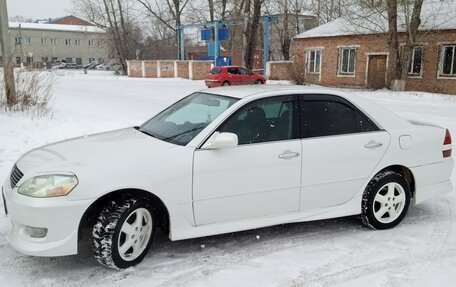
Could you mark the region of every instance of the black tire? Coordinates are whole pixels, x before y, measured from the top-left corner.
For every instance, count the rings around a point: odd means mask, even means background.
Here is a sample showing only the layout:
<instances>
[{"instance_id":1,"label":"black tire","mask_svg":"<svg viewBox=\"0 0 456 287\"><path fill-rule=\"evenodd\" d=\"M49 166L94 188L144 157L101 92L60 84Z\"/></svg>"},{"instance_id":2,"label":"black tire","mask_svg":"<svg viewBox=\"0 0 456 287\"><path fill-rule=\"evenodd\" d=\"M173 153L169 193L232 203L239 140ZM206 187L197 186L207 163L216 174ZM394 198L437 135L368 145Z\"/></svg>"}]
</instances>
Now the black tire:
<instances>
[{"instance_id":1,"label":"black tire","mask_svg":"<svg viewBox=\"0 0 456 287\"><path fill-rule=\"evenodd\" d=\"M411 202L411 192L409 183L405 180L401 174L391 171L385 171L376 175L367 186L363 195L362 204L362 209L361 218L364 225L373 229L388 229L397 226L403 219L407 213ZM392 191L393 197L389 192L388 186L392 186Z\"/></svg>"},{"instance_id":2,"label":"black tire","mask_svg":"<svg viewBox=\"0 0 456 287\"><path fill-rule=\"evenodd\" d=\"M255 83L256 85L260 85L264 83L260 80L256 80Z\"/></svg>"},{"instance_id":3,"label":"black tire","mask_svg":"<svg viewBox=\"0 0 456 287\"><path fill-rule=\"evenodd\" d=\"M230 82L226 81L224 82L223 82L222 86L230 86Z\"/></svg>"},{"instance_id":4,"label":"black tire","mask_svg":"<svg viewBox=\"0 0 456 287\"><path fill-rule=\"evenodd\" d=\"M103 208L99 214L97 220L92 229L92 249L94 256L98 262L107 267L115 269L124 269L135 265L141 262L147 253L155 235L156 225L156 217L149 203L135 198L131 198L124 200L114 200L107 203ZM152 227L148 236L147 242L143 241L139 250L142 250L138 256L134 256L131 260L127 260L123 259L119 251L119 244L126 235L120 231L124 223L133 216L137 214L139 209L143 212L148 211L150 216ZM142 239L138 237L135 242ZM141 224L143 223L143 219L141 219ZM118 240L120 236L121 241Z\"/></svg>"}]
</instances>

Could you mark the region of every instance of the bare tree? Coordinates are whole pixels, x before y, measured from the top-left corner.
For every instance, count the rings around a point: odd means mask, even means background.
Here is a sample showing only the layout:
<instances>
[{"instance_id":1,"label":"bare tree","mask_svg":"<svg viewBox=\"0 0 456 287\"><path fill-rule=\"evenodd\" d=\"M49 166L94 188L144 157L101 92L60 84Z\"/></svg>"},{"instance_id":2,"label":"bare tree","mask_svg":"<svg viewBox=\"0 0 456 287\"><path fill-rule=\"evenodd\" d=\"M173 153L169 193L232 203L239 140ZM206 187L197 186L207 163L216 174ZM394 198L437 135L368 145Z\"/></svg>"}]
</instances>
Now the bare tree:
<instances>
[{"instance_id":1,"label":"bare tree","mask_svg":"<svg viewBox=\"0 0 456 287\"><path fill-rule=\"evenodd\" d=\"M142 46L142 33L140 28L134 21L134 16L129 13L130 11L129 6L131 1L127 0L80 0L73 3L76 13L82 16L99 27L107 31L109 38L110 46L122 66L123 71L126 72L127 69L126 60L135 58L137 49L138 51Z\"/></svg>"},{"instance_id":2,"label":"bare tree","mask_svg":"<svg viewBox=\"0 0 456 287\"><path fill-rule=\"evenodd\" d=\"M182 23L183 15L189 1L190 0L161 0L161 2L156 1L153 5L150 0L135 0L145 8L147 12L161 22L175 33L176 42L179 43L179 30L177 29ZM165 6L168 13L163 13L163 8L162 10L161 5ZM165 14L166 15L170 15L170 19L166 18Z\"/></svg>"},{"instance_id":3,"label":"bare tree","mask_svg":"<svg viewBox=\"0 0 456 287\"><path fill-rule=\"evenodd\" d=\"M256 50L258 30L259 30L259 22L261 14L261 10L264 0L253 0L253 4L251 0L245 0L244 7L244 19L245 23L244 27L243 36L244 41L243 44L244 48L243 59L243 64L248 68L252 68L253 66L254 55ZM253 5L253 11L251 10Z\"/></svg>"},{"instance_id":4,"label":"bare tree","mask_svg":"<svg viewBox=\"0 0 456 287\"><path fill-rule=\"evenodd\" d=\"M318 19L319 23L326 23L342 16L344 12L343 8L345 4L343 0L310 0L310 6L311 10L315 13Z\"/></svg>"}]
</instances>

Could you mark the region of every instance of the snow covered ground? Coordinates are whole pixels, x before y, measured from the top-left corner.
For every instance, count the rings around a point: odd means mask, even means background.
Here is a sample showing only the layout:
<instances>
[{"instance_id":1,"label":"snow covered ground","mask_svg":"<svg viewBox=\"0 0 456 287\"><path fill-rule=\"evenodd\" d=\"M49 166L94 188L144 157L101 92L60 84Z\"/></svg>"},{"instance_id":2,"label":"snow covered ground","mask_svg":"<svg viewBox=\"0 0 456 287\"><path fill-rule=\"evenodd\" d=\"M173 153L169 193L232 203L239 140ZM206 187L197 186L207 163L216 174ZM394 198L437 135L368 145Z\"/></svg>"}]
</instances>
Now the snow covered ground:
<instances>
[{"instance_id":1,"label":"snow covered ground","mask_svg":"<svg viewBox=\"0 0 456 287\"><path fill-rule=\"evenodd\" d=\"M272 227L232 234L172 242L163 234L159 234L149 253L140 265L123 271L113 271L100 266L92 257L90 251L85 249L79 255L56 258L39 258L26 256L16 252L7 244L5 236L10 226L5 217L0 216L0 286L7 286L440 286L456 287L456 192L411 208L408 215L402 224L392 230L373 231L363 227L356 217L329 220ZM0 181L7 177L11 168L20 155L32 148L55 141L86 134L140 124L162 108L193 91L204 88L204 82L175 79L134 79L123 77L116 77L104 72L90 72L87 76L78 71L59 74L55 92L55 99L52 115L38 120L22 114L7 114L0 110ZM374 92L358 90L354 92L389 108L403 117L431 122L449 128L456 139L456 97L426 93L378 91ZM456 183L456 170L451 177Z\"/></svg>"}]
</instances>

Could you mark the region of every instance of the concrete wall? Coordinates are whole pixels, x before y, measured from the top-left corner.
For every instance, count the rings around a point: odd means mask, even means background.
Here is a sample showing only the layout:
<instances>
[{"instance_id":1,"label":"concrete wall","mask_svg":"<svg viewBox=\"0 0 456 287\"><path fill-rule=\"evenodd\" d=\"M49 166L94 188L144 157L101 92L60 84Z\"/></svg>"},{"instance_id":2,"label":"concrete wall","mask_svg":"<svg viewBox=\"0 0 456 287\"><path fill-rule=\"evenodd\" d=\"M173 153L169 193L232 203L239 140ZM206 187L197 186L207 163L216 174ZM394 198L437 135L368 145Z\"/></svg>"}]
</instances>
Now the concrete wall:
<instances>
[{"instance_id":1,"label":"concrete wall","mask_svg":"<svg viewBox=\"0 0 456 287\"><path fill-rule=\"evenodd\" d=\"M388 47L385 36L380 35L367 35L345 36L293 39L293 46L295 65L303 65L307 67L307 60L308 50L313 49L321 49L322 53L321 66L321 72L317 74L311 74L306 71L306 82L327 86L346 87L367 87L367 82L369 63L369 56L378 54L389 56ZM422 75L418 77L414 76L409 76L406 83L406 90L412 90L456 94L456 77L439 77L442 48L443 44L456 44L456 30L445 30L443 31L434 31L423 34L417 45L422 45L424 57L422 67ZM344 76L338 75L339 47L352 46L357 48L356 57L355 74L351 76ZM405 43L403 33L400 39L400 43Z\"/></svg>"},{"instance_id":2,"label":"concrete wall","mask_svg":"<svg viewBox=\"0 0 456 287\"><path fill-rule=\"evenodd\" d=\"M143 63L141 66L141 69L143 69L143 67L142 65L144 65L144 70L141 70L141 76L143 77L156 78L158 74L157 65L157 61L144 61L138 63Z\"/></svg>"},{"instance_id":3,"label":"concrete wall","mask_svg":"<svg viewBox=\"0 0 456 287\"><path fill-rule=\"evenodd\" d=\"M189 79L189 61L177 61L175 62L176 64L175 72L176 70L175 76L178 77L186 79Z\"/></svg>"},{"instance_id":4,"label":"concrete wall","mask_svg":"<svg viewBox=\"0 0 456 287\"><path fill-rule=\"evenodd\" d=\"M131 77L160 78L181 77L180 78L195 80L204 80L214 64L210 61L168 61L170 60L162 61L142 61L130 60L128 63L128 76Z\"/></svg>"}]
</instances>

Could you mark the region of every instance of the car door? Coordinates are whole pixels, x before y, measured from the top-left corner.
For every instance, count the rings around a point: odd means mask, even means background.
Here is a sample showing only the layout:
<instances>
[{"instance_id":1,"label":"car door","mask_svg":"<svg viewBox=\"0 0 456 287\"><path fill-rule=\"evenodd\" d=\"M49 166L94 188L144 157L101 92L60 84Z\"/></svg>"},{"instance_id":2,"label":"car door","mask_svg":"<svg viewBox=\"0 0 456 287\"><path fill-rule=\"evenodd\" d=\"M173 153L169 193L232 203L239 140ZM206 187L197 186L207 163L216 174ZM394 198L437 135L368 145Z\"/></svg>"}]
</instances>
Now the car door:
<instances>
[{"instance_id":1,"label":"car door","mask_svg":"<svg viewBox=\"0 0 456 287\"><path fill-rule=\"evenodd\" d=\"M390 139L389 133L380 129L365 115L353 105L346 100L336 96L324 95L306 96L301 97L300 105L301 117L302 153L303 154L301 208L303 210L310 210L319 208L339 205L349 201L369 177L387 149Z\"/></svg>"},{"instance_id":2,"label":"car door","mask_svg":"<svg viewBox=\"0 0 456 287\"><path fill-rule=\"evenodd\" d=\"M239 143L236 147L213 150L197 149L194 155L193 195L195 220L197 225L234 221L264 216L270 216L299 211L300 207L299 203L301 170L301 145L298 126L299 120L297 105L297 97L291 96L281 96L258 100L247 104L242 107L226 120L216 131L221 132L231 132L237 134Z\"/></svg>"},{"instance_id":3,"label":"car door","mask_svg":"<svg viewBox=\"0 0 456 287\"><path fill-rule=\"evenodd\" d=\"M228 77L228 81L229 81L231 85L239 85L240 83L240 73L239 68L235 67L229 67L228 69L227 67Z\"/></svg>"},{"instance_id":4,"label":"car door","mask_svg":"<svg viewBox=\"0 0 456 287\"><path fill-rule=\"evenodd\" d=\"M248 70L244 68L239 68L241 81L241 84L254 84L255 80L253 76L252 78L252 73Z\"/></svg>"}]
</instances>

